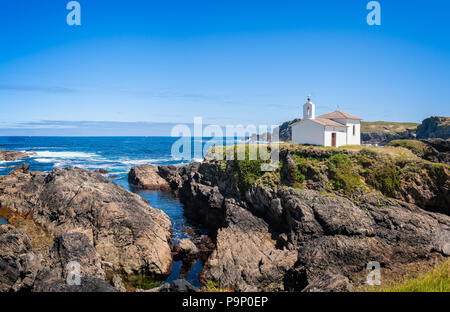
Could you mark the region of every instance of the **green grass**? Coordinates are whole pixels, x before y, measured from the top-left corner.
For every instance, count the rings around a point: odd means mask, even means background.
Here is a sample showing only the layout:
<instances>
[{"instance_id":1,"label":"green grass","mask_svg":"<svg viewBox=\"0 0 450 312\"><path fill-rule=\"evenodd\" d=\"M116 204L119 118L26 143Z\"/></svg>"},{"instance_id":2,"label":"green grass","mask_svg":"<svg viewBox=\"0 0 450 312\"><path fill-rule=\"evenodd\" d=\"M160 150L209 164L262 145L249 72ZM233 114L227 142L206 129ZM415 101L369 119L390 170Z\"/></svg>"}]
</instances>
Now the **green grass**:
<instances>
[{"instance_id":1,"label":"green grass","mask_svg":"<svg viewBox=\"0 0 450 312\"><path fill-rule=\"evenodd\" d=\"M400 169L394 164L384 164L377 167L372 170L367 178L367 182L373 186L376 189L382 192L384 195L392 197L396 191L400 189L402 178Z\"/></svg>"},{"instance_id":2,"label":"green grass","mask_svg":"<svg viewBox=\"0 0 450 312\"><path fill-rule=\"evenodd\" d=\"M354 168L352 162L348 156L344 154L336 154L338 155L331 156L328 161L328 167L330 171L329 177L333 186L334 190L341 190L346 195L350 195L361 185L361 181L360 177Z\"/></svg>"},{"instance_id":3,"label":"green grass","mask_svg":"<svg viewBox=\"0 0 450 312\"><path fill-rule=\"evenodd\" d=\"M123 281L124 279L125 284L132 286L133 288L146 290L161 286L163 282L152 277L139 274L137 274L133 275L123 276Z\"/></svg>"},{"instance_id":4,"label":"green grass","mask_svg":"<svg viewBox=\"0 0 450 312\"><path fill-rule=\"evenodd\" d=\"M273 172L261 172L261 165L266 162L260 159L254 160L248 160L249 152L249 146L246 147L244 160L231 160L223 161L221 165L223 170L233 171L240 191L244 195L254 183L276 187L292 187L296 189L312 188L319 191L323 191L353 198L363 191L378 191L385 196L396 198L401 194L404 183L431 180L433 185L439 185L448 178L450 166L432 163L419 157L412 150L420 147L420 141L408 140L403 140L399 142L394 141L393 146L380 147L370 146L347 146L336 148L326 148L318 146L301 145L286 143L280 144L280 164L277 170ZM237 153L237 146L229 146L224 149L229 156Z\"/></svg>"},{"instance_id":5,"label":"green grass","mask_svg":"<svg viewBox=\"0 0 450 312\"><path fill-rule=\"evenodd\" d=\"M219 287L218 283L212 281L208 281L206 285L202 289L203 292L232 292L233 290L229 288Z\"/></svg>"},{"instance_id":6,"label":"green grass","mask_svg":"<svg viewBox=\"0 0 450 312\"><path fill-rule=\"evenodd\" d=\"M425 153L427 146L426 144L420 141L416 140L393 140L387 145L389 146L398 147L402 147L406 148L410 150L415 154L420 157L423 157Z\"/></svg>"},{"instance_id":7,"label":"green grass","mask_svg":"<svg viewBox=\"0 0 450 312\"><path fill-rule=\"evenodd\" d=\"M257 151L255 160L250 160L250 146L245 144L245 152L244 156L242 160L238 160L238 148L236 145L233 150L229 149L225 149L224 153L235 153L232 161L226 161L227 165L232 165L237 178L239 188L242 193L245 193L250 187L254 183L266 173L261 170L261 165L270 162L261 159L258 152L260 147L259 145Z\"/></svg>"},{"instance_id":8,"label":"green grass","mask_svg":"<svg viewBox=\"0 0 450 312\"><path fill-rule=\"evenodd\" d=\"M389 285L379 287L373 286L368 289L369 291L384 292L450 292L450 260L448 260L443 263L437 266L430 271L415 278L408 278L400 282L387 284Z\"/></svg>"},{"instance_id":9,"label":"green grass","mask_svg":"<svg viewBox=\"0 0 450 312\"><path fill-rule=\"evenodd\" d=\"M419 124L418 123L404 122L394 122L378 121L373 122L361 122L361 132L366 133L370 132L375 133L387 133L402 132L408 130L412 130L416 129Z\"/></svg>"}]
</instances>

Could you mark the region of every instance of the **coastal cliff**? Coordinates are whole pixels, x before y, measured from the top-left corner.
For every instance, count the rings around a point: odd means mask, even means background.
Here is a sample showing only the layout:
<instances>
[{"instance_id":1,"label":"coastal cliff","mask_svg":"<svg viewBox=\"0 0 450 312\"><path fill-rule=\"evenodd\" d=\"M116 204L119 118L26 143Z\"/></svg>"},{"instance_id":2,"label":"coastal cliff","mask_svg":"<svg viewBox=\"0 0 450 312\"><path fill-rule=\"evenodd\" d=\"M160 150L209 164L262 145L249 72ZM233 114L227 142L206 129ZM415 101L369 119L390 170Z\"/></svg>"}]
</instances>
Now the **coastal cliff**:
<instances>
[{"instance_id":1,"label":"coastal cliff","mask_svg":"<svg viewBox=\"0 0 450 312\"><path fill-rule=\"evenodd\" d=\"M184 204L186 217L208 227L214 240L215 248L206 261L202 275L203 283L211 281L223 288L241 291L282 290L305 291L349 291L362 286L367 275L366 266L371 261L380 262L386 280L428 268L434 263L444 261L450 254L450 214L449 208L450 172L448 166L423 160L403 147L334 149L316 147L282 145L280 167L273 173L260 173L260 161L206 161L181 167L159 167L157 174L167 180Z\"/></svg>"}]
</instances>

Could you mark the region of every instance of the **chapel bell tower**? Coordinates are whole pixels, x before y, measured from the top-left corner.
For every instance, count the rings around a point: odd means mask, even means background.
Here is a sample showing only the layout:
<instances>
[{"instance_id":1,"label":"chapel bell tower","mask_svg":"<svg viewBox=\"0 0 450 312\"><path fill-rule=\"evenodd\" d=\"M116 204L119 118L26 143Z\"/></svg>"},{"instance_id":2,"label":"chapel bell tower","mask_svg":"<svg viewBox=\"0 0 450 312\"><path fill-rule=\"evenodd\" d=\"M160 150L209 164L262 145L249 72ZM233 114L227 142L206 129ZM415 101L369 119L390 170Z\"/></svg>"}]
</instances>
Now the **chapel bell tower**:
<instances>
[{"instance_id":1,"label":"chapel bell tower","mask_svg":"<svg viewBox=\"0 0 450 312\"><path fill-rule=\"evenodd\" d=\"M307 97L307 101L303 106L303 119L314 119L315 117L315 104L311 102L310 96Z\"/></svg>"}]
</instances>

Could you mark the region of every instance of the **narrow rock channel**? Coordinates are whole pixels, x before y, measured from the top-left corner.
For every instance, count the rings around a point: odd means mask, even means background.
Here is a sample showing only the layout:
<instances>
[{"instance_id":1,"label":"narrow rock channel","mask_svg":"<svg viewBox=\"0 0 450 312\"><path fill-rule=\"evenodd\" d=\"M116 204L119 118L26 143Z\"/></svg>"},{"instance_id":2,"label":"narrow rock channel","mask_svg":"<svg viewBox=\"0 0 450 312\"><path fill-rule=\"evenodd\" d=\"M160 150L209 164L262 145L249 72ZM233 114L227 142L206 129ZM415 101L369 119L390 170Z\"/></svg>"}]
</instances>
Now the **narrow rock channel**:
<instances>
[{"instance_id":1,"label":"narrow rock channel","mask_svg":"<svg viewBox=\"0 0 450 312\"><path fill-rule=\"evenodd\" d=\"M184 209L183 205L176 196L169 191L151 190L143 190L132 186L124 179L113 181L116 183L147 200L152 207L162 210L168 215L172 223L172 245L176 246L181 239L188 239L197 244L203 239L207 238L207 231L200 226L189 222L184 215ZM164 282L171 282L178 279L185 279L194 286L198 287L202 286L199 280L199 275L203 269L203 262L200 256L199 258L190 263L184 263L180 260L174 261L171 273Z\"/></svg>"}]
</instances>

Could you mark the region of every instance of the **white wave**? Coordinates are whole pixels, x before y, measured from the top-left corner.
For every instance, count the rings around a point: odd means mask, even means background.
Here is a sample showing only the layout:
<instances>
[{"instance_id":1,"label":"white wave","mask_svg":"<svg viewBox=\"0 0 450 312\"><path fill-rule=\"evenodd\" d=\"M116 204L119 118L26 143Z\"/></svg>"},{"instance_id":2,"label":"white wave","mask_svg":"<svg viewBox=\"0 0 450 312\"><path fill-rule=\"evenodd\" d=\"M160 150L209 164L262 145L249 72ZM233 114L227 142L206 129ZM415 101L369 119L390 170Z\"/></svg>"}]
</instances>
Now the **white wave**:
<instances>
[{"instance_id":1,"label":"white wave","mask_svg":"<svg viewBox=\"0 0 450 312\"><path fill-rule=\"evenodd\" d=\"M41 158L39 159L46 158L63 158L67 159L76 158L90 158L98 156L98 155L93 153L75 152L62 152L42 151L39 151L35 152L29 152L32 153L30 157L37 158Z\"/></svg>"},{"instance_id":2,"label":"white wave","mask_svg":"<svg viewBox=\"0 0 450 312\"><path fill-rule=\"evenodd\" d=\"M128 160L121 160L117 161L125 165L133 165L150 164L154 163L170 161L175 160L172 158L154 158L152 159L146 159Z\"/></svg>"},{"instance_id":3,"label":"white wave","mask_svg":"<svg viewBox=\"0 0 450 312\"><path fill-rule=\"evenodd\" d=\"M7 160L1 161L0 160L0 164L6 164L15 163L19 162L23 160L23 158L20 158L15 160L9 161L5 161Z\"/></svg>"},{"instance_id":4,"label":"white wave","mask_svg":"<svg viewBox=\"0 0 450 312\"><path fill-rule=\"evenodd\" d=\"M34 161L41 163L51 163L57 161L57 159L53 158L35 158Z\"/></svg>"}]
</instances>

